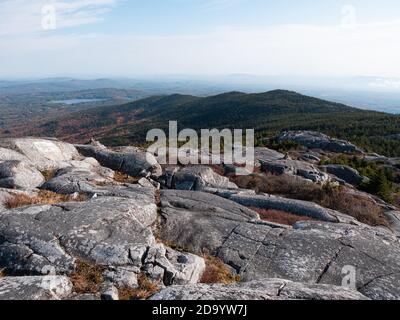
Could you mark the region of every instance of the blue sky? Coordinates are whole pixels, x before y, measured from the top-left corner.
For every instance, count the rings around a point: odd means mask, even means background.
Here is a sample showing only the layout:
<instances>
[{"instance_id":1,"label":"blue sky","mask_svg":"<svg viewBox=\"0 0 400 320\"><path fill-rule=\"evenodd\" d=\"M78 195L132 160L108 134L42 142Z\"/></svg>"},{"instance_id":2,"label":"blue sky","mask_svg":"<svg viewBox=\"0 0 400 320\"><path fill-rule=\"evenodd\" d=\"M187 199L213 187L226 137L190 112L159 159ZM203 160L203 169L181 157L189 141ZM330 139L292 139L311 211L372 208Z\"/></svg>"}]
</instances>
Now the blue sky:
<instances>
[{"instance_id":1,"label":"blue sky","mask_svg":"<svg viewBox=\"0 0 400 320\"><path fill-rule=\"evenodd\" d=\"M145 35L154 35L185 34L207 32L226 26L242 28L259 27L275 25L298 24L338 25L343 17L342 8L347 5L352 5L356 10L358 23L368 23L390 21L400 19L400 3L396 0L359 0L355 1L339 0L282 0L278 1L274 0L153 0L149 1L141 0L122 0L115 1L116 5L108 13L103 16L103 20L99 23L79 27L77 32L100 32L108 34L119 33Z\"/></svg>"},{"instance_id":2,"label":"blue sky","mask_svg":"<svg viewBox=\"0 0 400 320\"><path fill-rule=\"evenodd\" d=\"M399 34L400 30L400 2L396 0L273 0L39 0L0 0L0 77L17 77L73 75L88 76L128 76L174 74L200 74L215 75L239 73L275 75L292 75L356 76L363 75L400 77L400 65L397 61L400 54ZM51 5L55 9L56 30L43 30L41 23L43 19L42 7Z\"/></svg>"}]
</instances>

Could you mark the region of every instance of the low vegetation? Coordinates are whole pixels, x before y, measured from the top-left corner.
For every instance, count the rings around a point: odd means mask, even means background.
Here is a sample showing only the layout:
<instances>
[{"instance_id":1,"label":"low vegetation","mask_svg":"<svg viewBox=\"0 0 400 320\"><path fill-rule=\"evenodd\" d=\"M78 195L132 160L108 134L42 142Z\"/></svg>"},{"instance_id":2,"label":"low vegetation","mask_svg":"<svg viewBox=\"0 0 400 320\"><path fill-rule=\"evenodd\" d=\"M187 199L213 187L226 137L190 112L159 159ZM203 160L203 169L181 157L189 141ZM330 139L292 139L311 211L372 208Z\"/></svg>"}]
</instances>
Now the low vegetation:
<instances>
[{"instance_id":1,"label":"low vegetation","mask_svg":"<svg viewBox=\"0 0 400 320\"><path fill-rule=\"evenodd\" d=\"M118 289L119 293L119 299L122 300L145 300L147 299L159 291L159 287L154 283L148 279L146 275L142 274L141 273L138 277L138 288L132 288L126 287L120 288Z\"/></svg>"},{"instance_id":2,"label":"low vegetation","mask_svg":"<svg viewBox=\"0 0 400 320\"><path fill-rule=\"evenodd\" d=\"M355 218L361 222L373 226L389 226L389 223L383 213L383 209L371 199L351 193L344 187L335 187L328 185L323 186L311 183L305 183L304 180L288 175L270 175L259 174L255 175L243 176L233 178L233 181L241 188L253 189L257 192L271 194L299 200L311 201L325 207L342 212Z\"/></svg>"},{"instance_id":3,"label":"low vegetation","mask_svg":"<svg viewBox=\"0 0 400 320\"><path fill-rule=\"evenodd\" d=\"M99 292L101 285L103 281L103 276L104 268L81 260L76 261L76 267L74 273L70 274L70 279L73 285L74 291L75 292L80 294L84 294L88 293L95 294Z\"/></svg>"},{"instance_id":4,"label":"low vegetation","mask_svg":"<svg viewBox=\"0 0 400 320\"><path fill-rule=\"evenodd\" d=\"M117 182L122 183L133 184L137 184L139 180L138 178L130 176L130 175L122 173L117 171L114 175L114 180Z\"/></svg>"},{"instance_id":5,"label":"low vegetation","mask_svg":"<svg viewBox=\"0 0 400 320\"><path fill-rule=\"evenodd\" d=\"M234 275L227 265L223 263L220 259L207 255L203 257L206 263L206 268L201 279L200 283L211 284L216 283L229 284L234 283L240 281L240 277L238 275Z\"/></svg>"},{"instance_id":6,"label":"low vegetation","mask_svg":"<svg viewBox=\"0 0 400 320\"><path fill-rule=\"evenodd\" d=\"M46 182L50 181L51 179L55 177L56 171L54 170L48 169L50 170L47 170L41 171L41 173L45 179Z\"/></svg>"},{"instance_id":7,"label":"low vegetation","mask_svg":"<svg viewBox=\"0 0 400 320\"><path fill-rule=\"evenodd\" d=\"M65 202L79 202L87 200L87 196L83 194L80 194L76 196L72 195L64 195L55 193L49 191L41 190L37 195L31 196L24 194L16 194L8 198L5 202L6 208L11 209L17 208L30 205L49 204L55 204Z\"/></svg>"},{"instance_id":8,"label":"low vegetation","mask_svg":"<svg viewBox=\"0 0 400 320\"><path fill-rule=\"evenodd\" d=\"M0 269L0 278L2 278L6 276L6 270L4 269Z\"/></svg>"},{"instance_id":9,"label":"low vegetation","mask_svg":"<svg viewBox=\"0 0 400 320\"><path fill-rule=\"evenodd\" d=\"M277 210L268 210L257 208L250 207L252 208L249 208L258 213L259 213L261 219L265 221L281 224L292 226L296 223L300 221L306 221L315 220L310 217L305 216L301 216Z\"/></svg>"},{"instance_id":10,"label":"low vegetation","mask_svg":"<svg viewBox=\"0 0 400 320\"><path fill-rule=\"evenodd\" d=\"M398 176L394 174L393 170L387 167L385 167L376 162L371 162L356 156L339 155L337 157L327 160L320 161L322 165L333 164L345 165L353 168L359 171L360 174L369 178L369 181L359 186L360 189L369 193L376 195L387 202L392 203L394 202L394 196L399 190L396 184L400 182Z\"/></svg>"}]
</instances>

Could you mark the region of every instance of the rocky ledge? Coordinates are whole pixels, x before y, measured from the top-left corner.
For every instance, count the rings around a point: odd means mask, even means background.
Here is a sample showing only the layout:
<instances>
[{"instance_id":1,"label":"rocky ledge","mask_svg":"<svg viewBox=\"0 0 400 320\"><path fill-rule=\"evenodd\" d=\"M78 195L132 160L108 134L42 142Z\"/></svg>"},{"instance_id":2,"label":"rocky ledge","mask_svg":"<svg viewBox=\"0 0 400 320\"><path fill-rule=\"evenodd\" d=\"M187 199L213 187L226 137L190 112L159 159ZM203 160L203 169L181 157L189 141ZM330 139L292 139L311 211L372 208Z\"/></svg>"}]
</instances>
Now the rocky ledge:
<instances>
[{"instance_id":1,"label":"rocky ledge","mask_svg":"<svg viewBox=\"0 0 400 320\"><path fill-rule=\"evenodd\" d=\"M309 150L295 159L266 148L257 149L256 155L259 177L268 178L266 173L285 177L309 186L343 182L347 191L373 203L387 215L388 225L375 226L368 224L357 216L283 194L275 196L253 188L238 187L232 176L232 167L180 166L164 168L139 148L127 147L110 149L97 142L76 146L53 139L20 138L0 140L0 299L46 300L51 299L152 299L159 300L194 299L254 299L271 300L294 299L400 299L400 270L399 215L396 208L373 196L361 192L350 186L362 180L353 170L319 166L315 162L319 155ZM359 152L358 147L323 136L317 141L313 134L315 147L344 152ZM281 139L293 139L310 146L310 133L285 134ZM295 219L288 223L281 219L287 215Z\"/></svg>"}]
</instances>

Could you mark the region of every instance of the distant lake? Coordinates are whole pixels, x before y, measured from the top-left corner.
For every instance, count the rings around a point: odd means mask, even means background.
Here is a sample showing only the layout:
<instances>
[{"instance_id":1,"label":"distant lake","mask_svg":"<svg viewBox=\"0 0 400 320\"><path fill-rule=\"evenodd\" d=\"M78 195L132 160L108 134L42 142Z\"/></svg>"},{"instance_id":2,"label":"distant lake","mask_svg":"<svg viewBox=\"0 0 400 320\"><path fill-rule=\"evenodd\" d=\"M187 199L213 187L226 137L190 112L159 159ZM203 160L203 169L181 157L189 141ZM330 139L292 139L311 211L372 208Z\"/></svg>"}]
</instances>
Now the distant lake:
<instances>
[{"instance_id":1,"label":"distant lake","mask_svg":"<svg viewBox=\"0 0 400 320\"><path fill-rule=\"evenodd\" d=\"M93 102L99 102L108 100L106 99L71 99L69 100L62 100L52 101L49 103L58 104L72 105L79 104Z\"/></svg>"}]
</instances>

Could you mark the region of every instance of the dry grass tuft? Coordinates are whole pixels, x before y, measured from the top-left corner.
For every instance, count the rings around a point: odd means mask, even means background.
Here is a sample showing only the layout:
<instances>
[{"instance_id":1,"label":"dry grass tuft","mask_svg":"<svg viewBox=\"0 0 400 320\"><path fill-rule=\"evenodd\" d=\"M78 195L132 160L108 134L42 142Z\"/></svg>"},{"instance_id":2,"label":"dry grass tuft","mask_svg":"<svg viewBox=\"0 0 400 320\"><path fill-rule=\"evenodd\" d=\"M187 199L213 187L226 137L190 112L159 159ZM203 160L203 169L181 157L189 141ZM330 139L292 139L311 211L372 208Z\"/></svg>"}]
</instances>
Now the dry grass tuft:
<instances>
[{"instance_id":1,"label":"dry grass tuft","mask_svg":"<svg viewBox=\"0 0 400 320\"><path fill-rule=\"evenodd\" d=\"M35 196L30 196L23 194L17 194L12 196L5 201L6 208L11 209L17 208L30 205L47 204L55 204L65 202L80 202L88 200L86 194L79 194L76 198L72 195L66 195L58 194L50 191L42 190Z\"/></svg>"},{"instance_id":2,"label":"dry grass tuft","mask_svg":"<svg viewBox=\"0 0 400 320\"><path fill-rule=\"evenodd\" d=\"M272 194L294 199L309 201L316 203L324 207L338 211L353 217L363 223L373 226L380 226L389 227L390 224L385 216L382 208L371 199L350 193L345 187L339 187L323 186L312 183L306 183L301 179L287 175L264 175L259 174L255 175L236 177L233 180L240 188L252 189L258 192Z\"/></svg>"},{"instance_id":3,"label":"dry grass tuft","mask_svg":"<svg viewBox=\"0 0 400 320\"><path fill-rule=\"evenodd\" d=\"M0 278L2 278L6 276L6 269L4 268L5 269L0 269Z\"/></svg>"},{"instance_id":4,"label":"dry grass tuft","mask_svg":"<svg viewBox=\"0 0 400 320\"><path fill-rule=\"evenodd\" d=\"M315 220L310 217L297 215L277 210L268 210L257 208L253 208L253 207L249 209L251 209L256 212L259 213L261 219L265 221L292 226L296 223L300 221L311 221Z\"/></svg>"},{"instance_id":5,"label":"dry grass tuft","mask_svg":"<svg viewBox=\"0 0 400 320\"><path fill-rule=\"evenodd\" d=\"M41 173L44 177L46 182L50 181L51 179L55 177L56 171L57 170L48 169L50 170L47 170L41 171Z\"/></svg>"},{"instance_id":6,"label":"dry grass tuft","mask_svg":"<svg viewBox=\"0 0 400 320\"><path fill-rule=\"evenodd\" d=\"M319 203L323 206L349 215L361 222L371 226L382 226L390 228L390 224L387 218L384 214L384 210L376 204L375 204L373 200L346 192L342 189L337 189L326 193L320 200Z\"/></svg>"},{"instance_id":7,"label":"dry grass tuft","mask_svg":"<svg viewBox=\"0 0 400 320\"><path fill-rule=\"evenodd\" d=\"M100 291L100 286L104 280L103 277L104 268L79 260L76 263L76 267L74 273L70 274L70 279L72 283L75 292L81 294L90 293L95 294Z\"/></svg>"},{"instance_id":8,"label":"dry grass tuft","mask_svg":"<svg viewBox=\"0 0 400 320\"><path fill-rule=\"evenodd\" d=\"M127 287L119 288L119 299L122 300L145 300L147 299L159 291L159 289L157 285L149 280L144 274L140 274L138 278L138 288L129 288Z\"/></svg>"},{"instance_id":9,"label":"dry grass tuft","mask_svg":"<svg viewBox=\"0 0 400 320\"><path fill-rule=\"evenodd\" d=\"M116 171L114 175L114 179L116 182L123 183L133 184L137 184L140 179L135 177L130 176L121 172Z\"/></svg>"},{"instance_id":10,"label":"dry grass tuft","mask_svg":"<svg viewBox=\"0 0 400 320\"><path fill-rule=\"evenodd\" d=\"M240 277L237 275L233 275L231 271L228 266L223 263L220 259L207 255L203 256L206 263L206 268L201 279L201 283L209 284L220 283L225 284L229 284L234 283L240 281Z\"/></svg>"}]
</instances>

